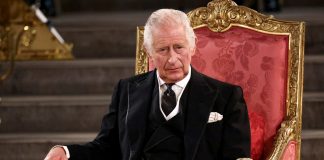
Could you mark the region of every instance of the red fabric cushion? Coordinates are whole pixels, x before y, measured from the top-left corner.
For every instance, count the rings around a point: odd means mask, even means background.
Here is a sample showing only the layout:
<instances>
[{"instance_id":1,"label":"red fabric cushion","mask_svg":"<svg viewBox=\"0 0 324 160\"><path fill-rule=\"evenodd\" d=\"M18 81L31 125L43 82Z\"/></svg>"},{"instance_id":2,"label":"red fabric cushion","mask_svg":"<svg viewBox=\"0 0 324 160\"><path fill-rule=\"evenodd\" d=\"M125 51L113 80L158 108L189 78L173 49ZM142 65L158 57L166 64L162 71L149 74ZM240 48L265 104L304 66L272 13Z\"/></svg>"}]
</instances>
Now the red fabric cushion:
<instances>
[{"instance_id":1,"label":"red fabric cushion","mask_svg":"<svg viewBox=\"0 0 324 160\"><path fill-rule=\"evenodd\" d=\"M264 118L256 113L257 112L250 111L252 112L249 112L250 127L251 131L251 138L252 136L251 143L251 158L254 160L258 160L261 158L263 150L264 144L264 129L265 125Z\"/></svg>"},{"instance_id":2,"label":"red fabric cushion","mask_svg":"<svg viewBox=\"0 0 324 160\"><path fill-rule=\"evenodd\" d=\"M281 159L284 160L295 160L296 158L296 150L297 142L295 141L290 141L286 148L285 149L285 150Z\"/></svg>"}]
</instances>

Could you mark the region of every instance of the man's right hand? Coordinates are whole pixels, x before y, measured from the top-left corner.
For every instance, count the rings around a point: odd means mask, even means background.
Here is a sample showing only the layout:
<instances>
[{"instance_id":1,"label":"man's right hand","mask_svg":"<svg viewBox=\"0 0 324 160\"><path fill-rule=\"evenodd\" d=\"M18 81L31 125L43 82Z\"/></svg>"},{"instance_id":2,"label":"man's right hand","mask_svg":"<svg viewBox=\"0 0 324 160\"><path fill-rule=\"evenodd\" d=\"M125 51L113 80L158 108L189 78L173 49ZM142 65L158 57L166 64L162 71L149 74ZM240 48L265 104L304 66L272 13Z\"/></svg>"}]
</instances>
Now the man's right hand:
<instances>
[{"instance_id":1,"label":"man's right hand","mask_svg":"<svg viewBox=\"0 0 324 160\"><path fill-rule=\"evenodd\" d=\"M44 160L68 160L68 159L64 150L62 147L55 147L51 149L47 155Z\"/></svg>"}]
</instances>

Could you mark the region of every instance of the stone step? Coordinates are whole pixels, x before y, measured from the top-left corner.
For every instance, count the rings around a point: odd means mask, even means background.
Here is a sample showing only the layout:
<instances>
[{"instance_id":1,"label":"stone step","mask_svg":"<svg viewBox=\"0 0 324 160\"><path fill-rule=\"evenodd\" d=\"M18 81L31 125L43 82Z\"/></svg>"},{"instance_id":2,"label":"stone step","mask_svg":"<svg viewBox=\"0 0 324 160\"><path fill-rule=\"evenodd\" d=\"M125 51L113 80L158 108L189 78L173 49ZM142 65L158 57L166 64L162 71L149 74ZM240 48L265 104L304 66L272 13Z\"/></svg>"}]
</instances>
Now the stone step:
<instances>
[{"instance_id":1,"label":"stone step","mask_svg":"<svg viewBox=\"0 0 324 160\"><path fill-rule=\"evenodd\" d=\"M24 133L32 132L36 133L57 132L92 132L99 131L103 115L108 112L108 110L111 99L111 95L74 95L72 96L32 96L2 97L0 104L0 116L1 120L0 127L0 133L17 133L26 132Z\"/></svg>"},{"instance_id":2,"label":"stone step","mask_svg":"<svg viewBox=\"0 0 324 160\"><path fill-rule=\"evenodd\" d=\"M324 7L318 7L294 7L284 8L282 12L276 13L272 13L273 16L279 19L288 20L302 21L306 22L305 41L305 55L314 55L312 54L319 55L323 55L324 53L324 32L323 34L324 27L324 23L322 15L324 15Z\"/></svg>"},{"instance_id":3,"label":"stone step","mask_svg":"<svg viewBox=\"0 0 324 160\"><path fill-rule=\"evenodd\" d=\"M324 56L322 55L313 55L311 56L305 56L304 65L304 92L317 92L324 91L324 71L323 73L324 67Z\"/></svg>"},{"instance_id":4,"label":"stone step","mask_svg":"<svg viewBox=\"0 0 324 160\"><path fill-rule=\"evenodd\" d=\"M16 67L14 72L0 87L0 96L37 95L60 95L89 94L87 95L96 94L111 94L114 86L120 78L123 78L133 76L135 72L135 59L127 58L123 59L112 59L90 60L55 61L41 61L19 62L16 63ZM324 71L324 56L313 56L305 56L305 72L304 91L319 92L324 91Z\"/></svg>"},{"instance_id":5,"label":"stone step","mask_svg":"<svg viewBox=\"0 0 324 160\"><path fill-rule=\"evenodd\" d=\"M94 94L110 94L119 79L134 75L135 71L135 59L98 59L96 60L83 60L61 61L32 61L16 62L16 67L14 72L0 87L0 96L21 95L53 95Z\"/></svg>"},{"instance_id":6,"label":"stone step","mask_svg":"<svg viewBox=\"0 0 324 160\"><path fill-rule=\"evenodd\" d=\"M148 12L121 12L113 13L107 12L109 13L88 13L72 14L64 15L60 17L53 19L54 24L62 36L64 37L65 41L70 42L74 44L73 53L76 58L98 58L121 57L135 57L136 45L136 27L139 25L143 25L150 13Z\"/></svg>"},{"instance_id":7,"label":"stone step","mask_svg":"<svg viewBox=\"0 0 324 160\"><path fill-rule=\"evenodd\" d=\"M324 130L303 130L302 132L302 136L301 155L301 159L306 160L322 160L324 157L324 151L323 153L324 147Z\"/></svg>"},{"instance_id":8,"label":"stone step","mask_svg":"<svg viewBox=\"0 0 324 160\"><path fill-rule=\"evenodd\" d=\"M299 6L297 7L314 6L312 7L324 6L324 4L322 0L307 0L309 1L301 0L284 0L283 2L283 6L291 7L291 6L295 7Z\"/></svg>"},{"instance_id":9,"label":"stone step","mask_svg":"<svg viewBox=\"0 0 324 160\"><path fill-rule=\"evenodd\" d=\"M303 99L302 120L302 128L305 129L324 129L324 124L322 123L320 123L324 121L324 115L323 117L324 109L324 93L312 93L306 92L305 94L304 92Z\"/></svg>"},{"instance_id":10,"label":"stone step","mask_svg":"<svg viewBox=\"0 0 324 160\"><path fill-rule=\"evenodd\" d=\"M151 12L109 12L107 13L89 13L71 14L63 15L59 17L53 19L53 23L56 27L65 40L74 44L73 53L76 58L98 58L121 57L135 57L136 45L136 28L138 25L145 24L145 20L146 20L150 13Z\"/></svg>"},{"instance_id":11,"label":"stone step","mask_svg":"<svg viewBox=\"0 0 324 160\"><path fill-rule=\"evenodd\" d=\"M123 57L135 57L136 41L136 26L143 26L150 13L147 11L137 11L135 12L117 12L95 13L66 14L53 19L53 23L66 41L74 44L73 54L74 54L76 58L100 58ZM324 31L324 22L320 15L324 15L324 6L322 8L288 8L279 13L272 14L278 18L288 20L297 20L306 22L306 31L305 50L306 55L317 54L324 54ZM302 9L303 12L299 11Z\"/></svg>"},{"instance_id":12,"label":"stone step","mask_svg":"<svg viewBox=\"0 0 324 160\"><path fill-rule=\"evenodd\" d=\"M85 143L92 140L97 134L93 132L91 133L61 133L57 134L53 133L31 134L30 133L12 134L0 134L0 160L30 160L43 159L46 155L50 148L58 144L80 144ZM324 149L324 130L303 130L302 135L302 139L301 158L306 160L310 159L315 160L322 160L324 156L324 152L322 152Z\"/></svg>"},{"instance_id":13,"label":"stone step","mask_svg":"<svg viewBox=\"0 0 324 160\"><path fill-rule=\"evenodd\" d=\"M103 115L108 111L108 107L111 101L111 95L75 95L71 96L21 96L1 97L0 108L0 133L35 133L58 132L94 132L99 130ZM324 129L324 123L317 123L324 121L324 117L322 115L324 112L324 93L313 93L305 92L303 100L303 129Z\"/></svg>"},{"instance_id":14,"label":"stone step","mask_svg":"<svg viewBox=\"0 0 324 160\"><path fill-rule=\"evenodd\" d=\"M45 133L31 134L27 133L17 134L0 134L0 160L39 160L44 159L49 150L55 145L59 144L63 145L68 144L81 144L90 141L96 137L96 133L92 132L90 133L58 133Z\"/></svg>"}]
</instances>

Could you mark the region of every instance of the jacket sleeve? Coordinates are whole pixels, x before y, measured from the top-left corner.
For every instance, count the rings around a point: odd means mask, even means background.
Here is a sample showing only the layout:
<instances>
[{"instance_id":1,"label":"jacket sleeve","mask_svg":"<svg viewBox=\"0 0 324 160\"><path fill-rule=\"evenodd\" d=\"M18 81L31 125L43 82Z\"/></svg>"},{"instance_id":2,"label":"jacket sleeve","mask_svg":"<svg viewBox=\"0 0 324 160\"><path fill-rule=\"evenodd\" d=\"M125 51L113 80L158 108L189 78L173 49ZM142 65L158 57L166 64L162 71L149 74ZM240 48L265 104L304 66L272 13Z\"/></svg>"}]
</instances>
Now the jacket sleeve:
<instances>
[{"instance_id":1,"label":"jacket sleeve","mask_svg":"<svg viewBox=\"0 0 324 160\"><path fill-rule=\"evenodd\" d=\"M245 101L243 97L243 93L241 88L236 86L233 90L231 95L227 103L224 117L227 117L224 122L223 145L222 149L223 159L230 160L240 158L250 158L250 153L251 139L249 119L248 114L247 107Z\"/></svg>"},{"instance_id":2,"label":"jacket sleeve","mask_svg":"<svg viewBox=\"0 0 324 160\"><path fill-rule=\"evenodd\" d=\"M67 145L68 149L70 153L70 157L69 160L106 160L113 159L111 160L121 159L121 154L119 141L118 130L118 108L120 96L121 84L120 80L118 84L115 88L112 97L112 101L109 107L109 111L103 118L100 132L95 139L91 142L87 143L83 145Z\"/></svg>"}]
</instances>

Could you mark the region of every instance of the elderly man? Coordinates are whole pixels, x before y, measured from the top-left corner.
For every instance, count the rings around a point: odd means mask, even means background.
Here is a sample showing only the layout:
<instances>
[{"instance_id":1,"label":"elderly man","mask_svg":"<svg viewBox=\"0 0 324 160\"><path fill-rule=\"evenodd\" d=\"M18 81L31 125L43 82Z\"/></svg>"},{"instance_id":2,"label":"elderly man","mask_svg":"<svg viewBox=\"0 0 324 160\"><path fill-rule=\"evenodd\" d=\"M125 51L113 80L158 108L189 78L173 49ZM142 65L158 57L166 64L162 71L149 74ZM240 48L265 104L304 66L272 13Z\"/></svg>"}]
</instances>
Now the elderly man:
<instances>
[{"instance_id":1,"label":"elderly man","mask_svg":"<svg viewBox=\"0 0 324 160\"><path fill-rule=\"evenodd\" d=\"M162 9L153 13L149 18L145 26L144 39L144 45L156 68L154 71L120 80L114 91L109 111L103 118L101 131L93 141L83 145L72 145L55 147L50 151L45 159L50 160L68 159L75 160L156 160L218 160L245 158L250 158L250 129L246 105L240 87L225 83L208 77L198 72L190 66L191 58L195 53L195 46L196 38L193 30L185 13L170 9Z\"/></svg>"}]
</instances>

